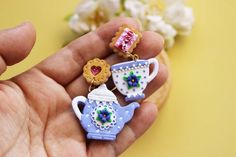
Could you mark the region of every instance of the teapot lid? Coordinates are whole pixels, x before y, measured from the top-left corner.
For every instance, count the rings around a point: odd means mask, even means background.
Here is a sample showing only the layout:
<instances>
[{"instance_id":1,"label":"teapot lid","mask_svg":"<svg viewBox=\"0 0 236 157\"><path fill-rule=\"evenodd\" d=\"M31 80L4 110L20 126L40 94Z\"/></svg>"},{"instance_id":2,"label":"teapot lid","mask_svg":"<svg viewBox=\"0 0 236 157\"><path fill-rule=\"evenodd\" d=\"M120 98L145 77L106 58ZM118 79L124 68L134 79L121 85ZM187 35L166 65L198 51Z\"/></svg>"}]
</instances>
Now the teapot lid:
<instances>
[{"instance_id":1,"label":"teapot lid","mask_svg":"<svg viewBox=\"0 0 236 157\"><path fill-rule=\"evenodd\" d=\"M88 99L91 100L97 101L108 102L117 102L117 98L114 93L107 89L107 86L104 84L101 85L97 88L91 91L88 95Z\"/></svg>"}]
</instances>

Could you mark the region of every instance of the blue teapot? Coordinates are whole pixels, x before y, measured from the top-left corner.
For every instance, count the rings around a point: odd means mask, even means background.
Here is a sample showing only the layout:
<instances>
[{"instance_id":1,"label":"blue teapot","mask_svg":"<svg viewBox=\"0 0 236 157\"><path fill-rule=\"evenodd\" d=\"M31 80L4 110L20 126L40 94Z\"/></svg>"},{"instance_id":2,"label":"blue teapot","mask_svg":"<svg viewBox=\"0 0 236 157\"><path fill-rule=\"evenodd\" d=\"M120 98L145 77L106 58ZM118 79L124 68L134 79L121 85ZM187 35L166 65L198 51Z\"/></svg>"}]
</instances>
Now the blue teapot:
<instances>
[{"instance_id":1,"label":"blue teapot","mask_svg":"<svg viewBox=\"0 0 236 157\"><path fill-rule=\"evenodd\" d=\"M137 102L133 102L126 106L122 106L118 103L117 98L114 93L107 89L106 85L102 84L97 88L93 90L89 93L87 98L83 96L79 96L75 97L72 101L72 107L76 115L81 122L82 127L86 130L88 139L105 140L115 140L117 134L121 131L124 126L124 124L131 120L134 114L134 110L140 106ZM82 113L80 108L83 107Z\"/></svg>"}]
</instances>

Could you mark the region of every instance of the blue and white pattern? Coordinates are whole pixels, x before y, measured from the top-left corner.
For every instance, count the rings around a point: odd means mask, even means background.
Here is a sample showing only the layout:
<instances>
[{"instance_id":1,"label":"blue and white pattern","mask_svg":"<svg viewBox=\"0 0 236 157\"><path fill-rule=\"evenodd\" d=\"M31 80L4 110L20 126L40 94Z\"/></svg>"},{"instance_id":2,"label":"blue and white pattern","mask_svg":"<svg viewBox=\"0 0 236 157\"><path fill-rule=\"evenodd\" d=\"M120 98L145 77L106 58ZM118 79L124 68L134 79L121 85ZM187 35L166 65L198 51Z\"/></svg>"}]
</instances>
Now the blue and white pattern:
<instances>
[{"instance_id":1,"label":"blue and white pattern","mask_svg":"<svg viewBox=\"0 0 236 157\"><path fill-rule=\"evenodd\" d=\"M144 60L138 60L125 62L116 64L112 66L111 65L112 77L114 82L116 86L120 93L126 96L125 100L128 101L133 101L141 99L142 99L146 96L143 93L148 83L157 75L159 67L159 63L158 62L155 58L150 58L152 59ZM149 74L149 68L150 64L154 64L154 68L151 74Z\"/></svg>"},{"instance_id":2,"label":"blue and white pattern","mask_svg":"<svg viewBox=\"0 0 236 157\"><path fill-rule=\"evenodd\" d=\"M94 109L91 113L91 119L93 124L98 128L102 130L111 128L112 127L116 124L116 114L114 110L111 105L106 104L108 105L103 105L101 104L94 108ZM103 116L106 116L106 119L102 119L105 117L100 117L104 115L102 115L98 112L103 111L105 113L109 113Z\"/></svg>"},{"instance_id":3,"label":"blue and white pattern","mask_svg":"<svg viewBox=\"0 0 236 157\"><path fill-rule=\"evenodd\" d=\"M122 129L127 122L130 121L134 114L134 110L140 106L138 102L133 102L125 106L119 104L115 95L109 90L107 88L105 84L103 84L89 93L88 98L83 96L79 96L75 97L72 101L72 107L76 115L80 121L82 126L87 133L87 139L106 140L115 140L117 135ZM81 112L80 107L84 106Z\"/></svg>"},{"instance_id":4,"label":"blue and white pattern","mask_svg":"<svg viewBox=\"0 0 236 157\"><path fill-rule=\"evenodd\" d=\"M132 61L121 63L114 65L111 67L113 80L116 86L120 93L127 96L125 99L127 101L131 101L140 99L144 98L143 90L145 89L148 83L149 69L149 64L147 60L138 60L136 61ZM132 78L130 76L132 73L132 76L136 76L136 78L133 83L131 79L129 82L128 78ZM127 80L125 79L123 78L127 78Z\"/></svg>"}]
</instances>

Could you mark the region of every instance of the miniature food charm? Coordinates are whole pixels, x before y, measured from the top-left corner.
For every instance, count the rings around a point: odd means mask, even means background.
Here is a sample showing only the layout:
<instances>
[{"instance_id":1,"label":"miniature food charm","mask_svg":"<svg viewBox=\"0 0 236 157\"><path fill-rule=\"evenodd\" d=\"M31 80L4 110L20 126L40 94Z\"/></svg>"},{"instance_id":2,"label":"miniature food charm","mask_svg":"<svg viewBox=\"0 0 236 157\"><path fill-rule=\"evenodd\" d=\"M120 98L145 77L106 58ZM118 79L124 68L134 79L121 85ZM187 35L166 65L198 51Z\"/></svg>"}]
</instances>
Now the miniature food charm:
<instances>
[{"instance_id":1,"label":"miniature food charm","mask_svg":"<svg viewBox=\"0 0 236 157\"><path fill-rule=\"evenodd\" d=\"M99 85L106 82L110 76L111 74L110 69L110 65L108 64L103 60L101 60L97 58L94 59L89 61L88 61L86 65L84 66L83 71L83 75L88 83L95 85Z\"/></svg>"},{"instance_id":2,"label":"miniature food charm","mask_svg":"<svg viewBox=\"0 0 236 157\"><path fill-rule=\"evenodd\" d=\"M117 98L112 91L108 90L104 83L107 81L111 74L110 69L110 65L105 62L105 60L101 60L97 58L94 59L87 62L83 69L83 75L87 81L90 85L90 87L93 85L100 85L99 87L92 90L91 91L89 87L89 93L87 98L83 96L79 96L75 97L72 101L72 107L75 114L80 121L82 126L87 133L87 139L104 140L115 140L117 135L122 129L127 122L130 121L134 114L134 110L140 106L137 102L130 103L129 105L124 106L119 104Z\"/></svg>"},{"instance_id":3,"label":"miniature food charm","mask_svg":"<svg viewBox=\"0 0 236 157\"><path fill-rule=\"evenodd\" d=\"M141 33L134 29L126 25L123 25L116 34L111 43L110 46L116 53L126 58L132 58L132 61L127 61L110 66L106 61L96 58L87 62L83 69L83 75L88 83L90 84L88 97L78 96L72 100L72 107L77 117L80 121L82 126L87 133L87 139L104 140L115 140L117 135L122 129L126 123L132 119L135 109L141 105L136 101L124 106L119 104L117 98L113 92L107 89L105 84L110 76L112 75L113 81L116 87L120 93L126 96L124 101L134 101L142 99L145 97L143 92L150 81L154 79L158 73L159 65L158 61L154 58L145 60L139 59L138 54L133 54L133 50L139 42L141 38ZM153 64L153 69L150 73L150 65ZM91 88L94 85L96 86L91 91Z\"/></svg>"},{"instance_id":4,"label":"miniature food charm","mask_svg":"<svg viewBox=\"0 0 236 157\"><path fill-rule=\"evenodd\" d=\"M118 53L120 55L125 57L129 57L133 50L139 42L142 36L141 33L134 29L126 25L123 25L115 35L115 37L113 38L111 43L110 46L113 50L113 51Z\"/></svg>"},{"instance_id":5,"label":"miniature food charm","mask_svg":"<svg viewBox=\"0 0 236 157\"><path fill-rule=\"evenodd\" d=\"M158 73L159 65L157 59L153 58L146 60L141 60L137 54L133 54L133 50L136 46L140 40L141 36L141 33L134 29L126 25L123 25L115 35L115 36L110 44L110 45L116 53L117 52L123 56L132 58L132 61L128 61L116 64L111 66L111 69L113 81L116 87L120 93L126 96L124 101L136 101L145 98L145 94L143 92L150 81L151 81L155 78ZM154 67L151 73L149 72L150 64L154 64L153 68Z\"/></svg>"}]
</instances>

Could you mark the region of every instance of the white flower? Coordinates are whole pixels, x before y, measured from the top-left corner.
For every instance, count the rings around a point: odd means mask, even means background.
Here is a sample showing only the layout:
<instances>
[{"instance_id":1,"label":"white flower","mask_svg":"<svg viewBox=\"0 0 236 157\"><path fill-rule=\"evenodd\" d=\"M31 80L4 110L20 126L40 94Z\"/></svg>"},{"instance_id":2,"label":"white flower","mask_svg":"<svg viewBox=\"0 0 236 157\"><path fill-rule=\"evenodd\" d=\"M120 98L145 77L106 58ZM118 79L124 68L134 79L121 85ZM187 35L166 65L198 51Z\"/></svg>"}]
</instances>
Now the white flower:
<instances>
[{"instance_id":1,"label":"white flower","mask_svg":"<svg viewBox=\"0 0 236 157\"><path fill-rule=\"evenodd\" d=\"M186 0L163 0L166 4L167 6L175 3L183 3L184 4Z\"/></svg>"},{"instance_id":2,"label":"white flower","mask_svg":"<svg viewBox=\"0 0 236 157\"><path fill-rule=\"evenodd\" d=\"M79 15L81 19L85 20L94 15L98 7L98 2L94 0L83 0L77 7L75 11L75 13Z\"/></svg>"},{"instance_id":3,"label":"white flower","mask_svg":"<svg viewBox=\"0 0 236 157\"><path fill-rule=\"evenodd\" d=\"M143 26L144 30L148 30L158 32L163 36L165 40L166 48L172 47L174 43L175 37L178 34L183 35L187 34L191 31L194 20L192 9L184 5L185 0L162 0L165 5L164 11L155 6L156 5L151 5L153 1L149 0L83 0L76 9L74 15L70 18L69 22L69 26L81 36L82 35L95 29L113 18L117 16L124 16L133 17L137 19Z\"/></svg>"},{"instance_id":4,"label":"white flower","mask_svg":"<svg viewBox=\"0 0 236 157\"><path fill-rule=\"evenodd\" d=\"M120 10L120 2L116 0L83 0L78 6L75 11L74 15L72 15L69 21L69 26L80 35L82 35L90 31L94 30L102 24L108 21L113 17L114 17L117 11Z\"/></svg>"},{"instance_id":5,"label":"white flower","mask_svg":"<svg viewBox=\"0 0 236 157\"><path fill-rule=\"evenodd\" d=\"M100 0L99 5L99 9L105 12L103 13L109 16L109 18L111 18L117 15L119 12L121 8L120 4L120 0Z\"/></svg>"},{"instance_id":6,"label":"white flower","mask_svg":"<svg viewBox=\"0 0 236 157\"><path fill-rule=\"evenodd\" d=\"M80 36L96 28L95 26L94 28L94 22L93 17L94 19L98 6L98 5L97 1L91 0L83 0L78 6L75 11L75 13L71 16L69 21L69 25L71 28L73 30L79 34Z\"/></svg>"},{"instance_id":7,"label":"white flower","mask_svg":"<svg viewBox=\"0 0 236 157\"><path fill-rule=\"evenodd\" d=\"M164 22L162 18L163 17L161 17L157 15L151 15L147 16L147 30L154 31L159 33L163 36L165 40L166 48L168 48L172 47L174 43L174 39L177 33L175 29L170 25Z\"/></svg>"},{"instance_id":8,"label":"white flower","mask_svg":"<svg viewBox=\"0 0 236 157\"><path fill-rule=\"evenodd\" d=\"M69 25L71 28L73 30L78 33L79 37L80 36L91 30L90 25L85 21L81 20L78 14L74 14L70 19L69 21Z\"/></svg>"},{"instance_id":9,"label":"white flower","mask_svg":"<svg viewBox=\"0 0 236 157\"><path fill-rule=\"evenodd\" d=\"M184 6L184 4L180 3L173 3L172 5L168 6L164 12L164 17L163 17L166 22L172 25L173 25L178 32L178 34L182 35L186 35L190 33L192 29L192 24L193 26L194 20L193 13L191 8Z\"/></svg>"},{"instance_id":10,"label":"white flower","mask_svg":"<svg viewBox=\"0 0 236 157\"><path fill-rule=\"evenodd\" d=\"M139 0L125 0L124 6L125 8L125 10L129 17L130 16L138 19L142 22L145 20L146 12L147 14L148 9L146 4Z\"/></svg>"}]
</instances>

